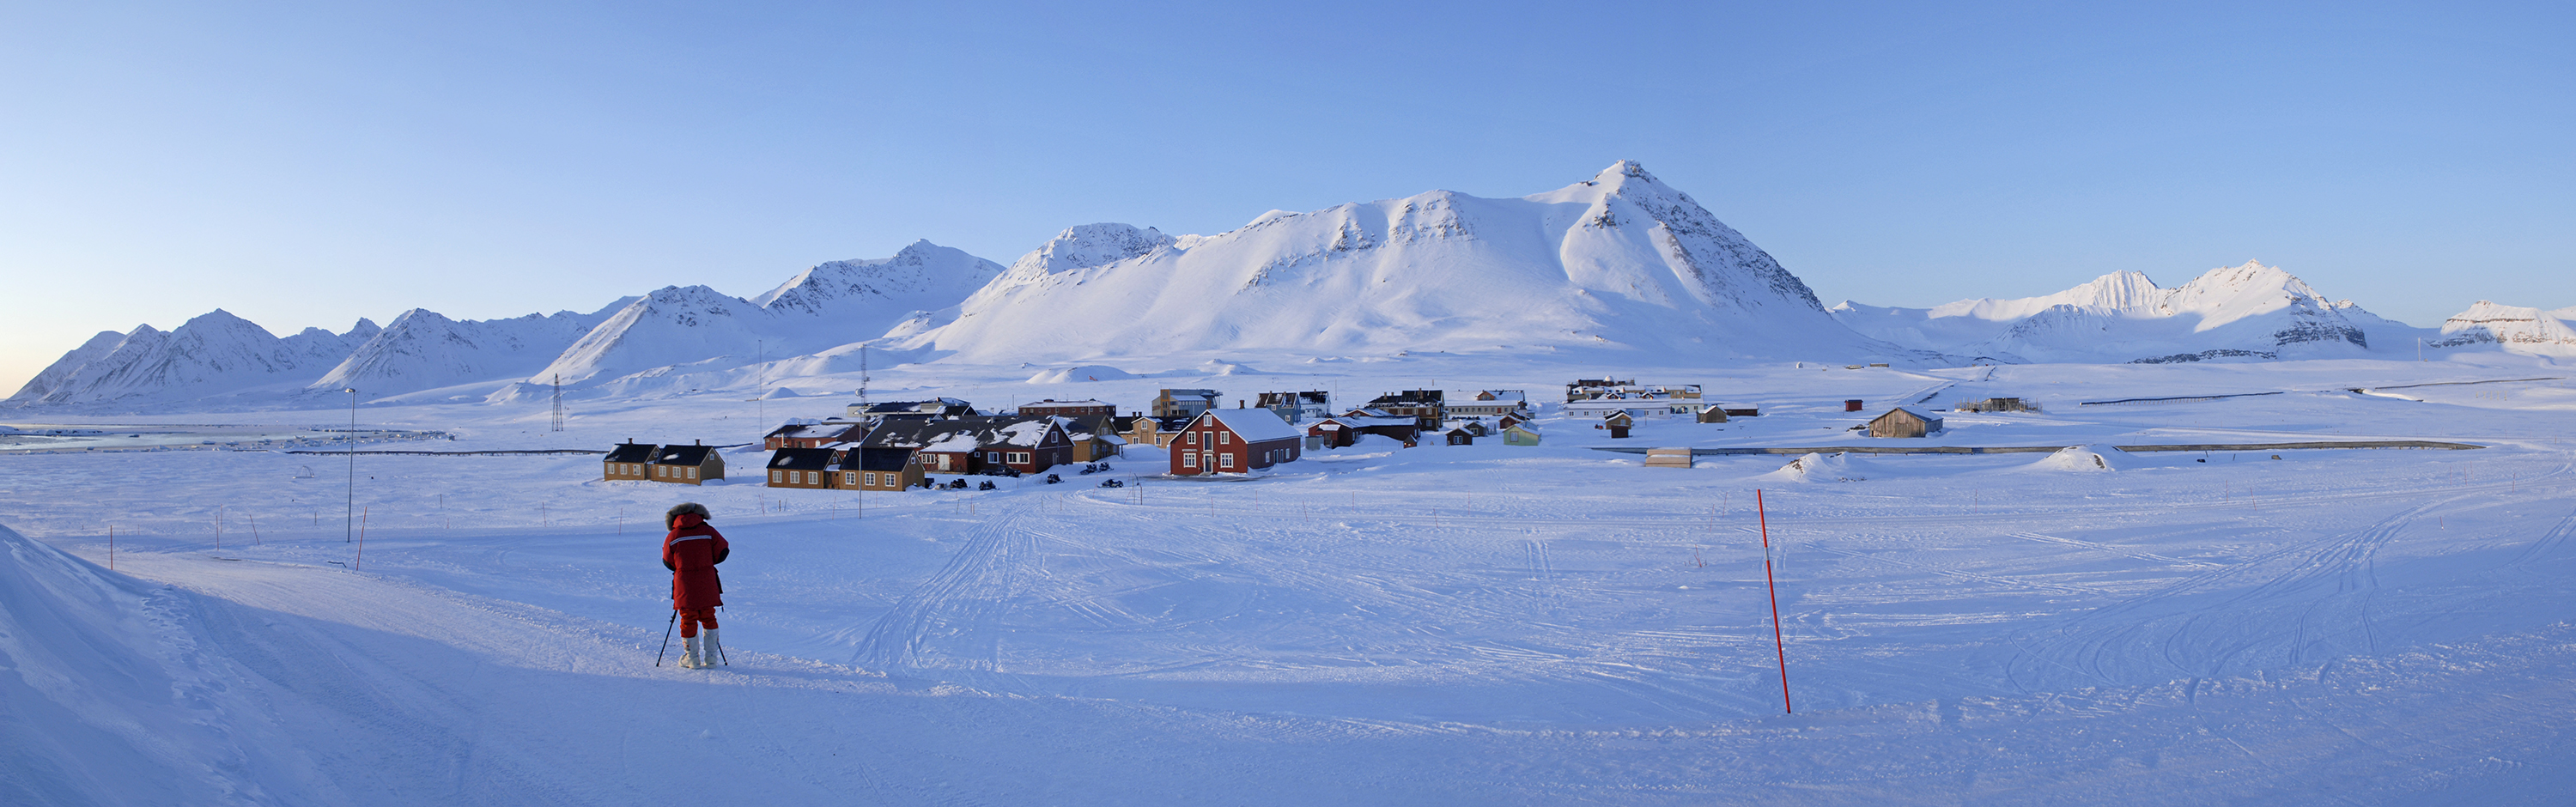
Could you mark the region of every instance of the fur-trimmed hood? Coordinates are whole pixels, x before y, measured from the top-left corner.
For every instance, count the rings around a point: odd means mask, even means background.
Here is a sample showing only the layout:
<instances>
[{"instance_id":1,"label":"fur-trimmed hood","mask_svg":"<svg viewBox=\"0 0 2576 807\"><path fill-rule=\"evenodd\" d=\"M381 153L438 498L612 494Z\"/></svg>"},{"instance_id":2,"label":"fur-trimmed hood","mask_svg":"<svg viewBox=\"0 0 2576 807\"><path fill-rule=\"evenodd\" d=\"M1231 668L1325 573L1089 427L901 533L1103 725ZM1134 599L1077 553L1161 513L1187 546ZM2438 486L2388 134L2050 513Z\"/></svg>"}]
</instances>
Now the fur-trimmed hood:
<instances>
[{"instance_id":1,"label":"fur-trimmed hood","mask_svg":"<svg viewBox=\"0 0 2576 807\"><path fill-rule=\"evenodd\" d=\"M681 515L692 514L699 516L701 521L711 520L711 515L707 507L699 503L691 502L683 502L672 507L666 512L665 519L666 529L677 529L677 520Z\"/></svg>"}]
</instances>

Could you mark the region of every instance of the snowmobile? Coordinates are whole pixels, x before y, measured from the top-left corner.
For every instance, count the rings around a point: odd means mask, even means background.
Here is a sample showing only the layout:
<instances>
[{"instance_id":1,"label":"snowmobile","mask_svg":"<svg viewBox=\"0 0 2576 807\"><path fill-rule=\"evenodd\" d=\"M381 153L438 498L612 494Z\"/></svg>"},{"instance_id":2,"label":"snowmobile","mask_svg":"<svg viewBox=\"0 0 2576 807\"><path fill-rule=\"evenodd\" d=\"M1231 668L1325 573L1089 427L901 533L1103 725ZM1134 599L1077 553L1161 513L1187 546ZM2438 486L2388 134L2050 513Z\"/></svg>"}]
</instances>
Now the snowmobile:
<instances>
[{"instance_id":1,"label":"snowmobile","mask_svg":"<svg viewBox=\"0 0 2576 807\"><path fill-rule=\"evenodd\" d=\"M988 491L996 489L996 484L989 479L980 483L977 489L983 491Z\"/></svg>"},{"instance_id":2,"label":"snowmobile","mask_svg":"<svg viewBox=\"0 0 2576 807\"><path fill-rule=\"evenodd\" d=\"M1123 482L1119 479L1111 478L1100 483L1098 487L1107 488L1120 488L1125 486Z\"/></svg>"},{"instance_id":3,"label":"snowmobile","mask_svg":"<svg viewBox=\"0 0 2576 807\"><path fill-rule=\"evenodd\" d=\"M1046 476L1045 483L1048 484L1056 484L1061 482L1060 476L1056 474L1051 473Z\"/></svg>"}]
</instances>

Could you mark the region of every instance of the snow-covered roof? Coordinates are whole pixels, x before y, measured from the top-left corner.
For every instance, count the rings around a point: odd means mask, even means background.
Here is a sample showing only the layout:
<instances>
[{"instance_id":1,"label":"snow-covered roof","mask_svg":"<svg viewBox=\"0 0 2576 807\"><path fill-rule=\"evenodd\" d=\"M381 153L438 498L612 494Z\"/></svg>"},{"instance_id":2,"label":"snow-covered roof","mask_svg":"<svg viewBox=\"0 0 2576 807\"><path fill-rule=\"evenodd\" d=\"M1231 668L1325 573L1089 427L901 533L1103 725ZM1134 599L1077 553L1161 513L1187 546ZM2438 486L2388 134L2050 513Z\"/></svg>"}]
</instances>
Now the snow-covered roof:
<instances>
[{"instance_id":1,"label":"snow-covered roof","mask_svg":"<svg viewBox=\"0 0 2576 807\"><path fill-rule=\"evenodd\" d=\"M1200 417L1211 419L1249 442L1302 439L1304 432L1286 421L1269 409L1254 408L1250 409L1210 409Z\"/></svg>"},{"instance_id":2,"label":"snow-covered roof","mask_svg":"<svg viewBox=\"0 0 2576 807\"><path fill-rule=\"evenodd\" d=\"M1420 421L1415 417L1382 415L1369 416L1341 415L1325 418L1325 421L1341 424L1355 428L1386 426L1411 426L1418 425Z\"/></svg>"}]
</instances>

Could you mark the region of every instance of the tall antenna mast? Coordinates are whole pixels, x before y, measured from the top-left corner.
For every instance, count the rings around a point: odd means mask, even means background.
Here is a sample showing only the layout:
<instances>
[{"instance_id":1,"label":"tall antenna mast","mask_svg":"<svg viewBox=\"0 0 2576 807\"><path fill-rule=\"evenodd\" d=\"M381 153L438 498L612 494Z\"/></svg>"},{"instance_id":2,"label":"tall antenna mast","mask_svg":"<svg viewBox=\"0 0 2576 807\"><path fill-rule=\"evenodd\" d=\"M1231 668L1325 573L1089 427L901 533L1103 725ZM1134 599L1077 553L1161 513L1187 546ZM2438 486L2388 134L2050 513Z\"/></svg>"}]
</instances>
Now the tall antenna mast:
<instances>
[{"instance_id":1,"label":"tall antenna mast","mask_svg":"<svg viewBox=\"0 0 2576 807\"><path fill-rule=\"evenodd\" d=\"M861 383L857 391L859 402L863 406L868 403L868 387L870 381L868 359L868 347L863 344L861 353L862 375Z\"/></svg>"},{"instance_id":2,"label":"tall antenna mast","mask_svg":"<svg viewBox=\"0 0 2576 807\"><path fill-rule=\"evenodd\" d=\"M553 391L552 396L552 422L551 431L560 432L565 431L565 420L566 414L561 393L560 374L555 374L552 378Z\"/></svg>"}]
</instances>

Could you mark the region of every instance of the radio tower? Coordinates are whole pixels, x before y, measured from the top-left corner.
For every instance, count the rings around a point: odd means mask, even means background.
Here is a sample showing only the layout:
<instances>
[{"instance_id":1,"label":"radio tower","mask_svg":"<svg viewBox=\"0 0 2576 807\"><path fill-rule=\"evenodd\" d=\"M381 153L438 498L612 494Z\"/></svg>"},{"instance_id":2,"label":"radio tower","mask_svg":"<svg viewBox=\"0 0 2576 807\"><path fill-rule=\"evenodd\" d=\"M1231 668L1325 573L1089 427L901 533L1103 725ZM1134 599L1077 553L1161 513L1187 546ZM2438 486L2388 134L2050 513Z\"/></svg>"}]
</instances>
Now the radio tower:
<instances>
[{"instance_id":1,"label":"radio tower","mask_svg":"<svg viewBox=\"0 0 2576 807\"><path fill-rule=\"evenodd\" d=\"M552 396L552 431L560 432L565 430L565 409L561 393L560 374L552 376L553 391Z\"/></svg>"},{"instance_id":2,"label":"radio tower","mask_svg":"<svg viewBox=\"0 0 2576 807\"><path fill-rule=\"evenodd\" d=\"M861 353L862 375L861 383L857 391L858 398L863 410L868 401L868 394L867 390L870 379L868 368L868 347L863 344Z\"/></svg>"}]
</instances>

